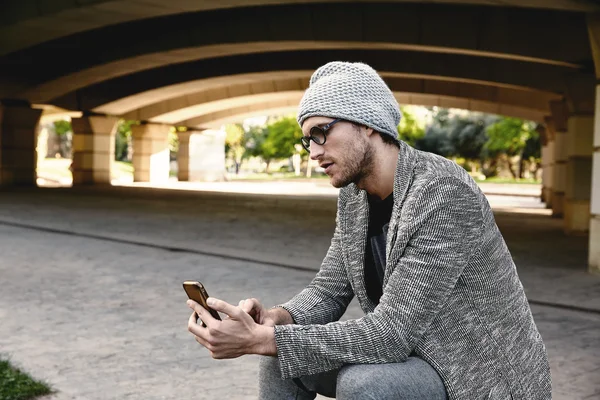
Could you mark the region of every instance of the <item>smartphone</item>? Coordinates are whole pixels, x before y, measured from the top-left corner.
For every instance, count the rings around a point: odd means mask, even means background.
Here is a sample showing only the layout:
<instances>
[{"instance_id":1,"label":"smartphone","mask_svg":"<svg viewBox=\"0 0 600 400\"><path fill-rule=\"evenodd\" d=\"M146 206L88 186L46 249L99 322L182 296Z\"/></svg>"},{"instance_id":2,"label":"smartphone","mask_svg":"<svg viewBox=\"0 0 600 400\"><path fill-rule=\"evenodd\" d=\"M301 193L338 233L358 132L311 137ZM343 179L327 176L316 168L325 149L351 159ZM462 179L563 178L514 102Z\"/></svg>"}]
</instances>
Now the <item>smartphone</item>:
<instances>
[{"instance_id":1,"label":"smartphone","mask_svg":"<svg viewBox=\"0 0 600 400\"><path fill-rule=\"evenodd\" d=\"M183 281L183 287L189 298L190 299L195 301L207 310L216 320L221 320L221 318L217 311L214 310L209 307L206 301L209 296L204 287L199 281ZM203 321L202 326L206 327Z\"/></svg>"}]
</instances>

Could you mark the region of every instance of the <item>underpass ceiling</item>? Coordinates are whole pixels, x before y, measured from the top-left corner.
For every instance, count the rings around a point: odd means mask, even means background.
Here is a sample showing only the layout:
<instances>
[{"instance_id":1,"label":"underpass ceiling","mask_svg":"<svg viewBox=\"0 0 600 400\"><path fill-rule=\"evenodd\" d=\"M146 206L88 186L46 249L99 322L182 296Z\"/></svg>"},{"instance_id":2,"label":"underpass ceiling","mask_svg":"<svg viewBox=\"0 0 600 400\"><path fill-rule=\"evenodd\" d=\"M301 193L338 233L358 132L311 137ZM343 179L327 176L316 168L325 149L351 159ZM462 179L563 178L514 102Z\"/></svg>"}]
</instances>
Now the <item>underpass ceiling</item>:
<instances>
[{"instance_id":1,"label":"underpass ceiling","mask_svg":"<svg viewBox=\"0 0 600 400\"><path fill-rule=\"evenodd\" d=\"M425 52L457 55L559 65L576 70L589 69L592 64L584 14L535 9L464 6L459 7L446 4L390 2L376 5L369 2L334 4L293 5L259 8L233 8L200 13L180 14L149 20L136 21L94 30L52 41L0 57L0 97L23 98L32 102L45 102L69 92L110 79L175 63L186 63L209 58L269 51L321 49L368 49L397 50L406 55ZM547 2L565 8L570 1ZM512 1L489 1L495 4L515 5ZM248 16L259 12L261 24ZM232 8L242 2L226 2ZM25 36L33 35L37 30L33 27ZM205 2L184 2L188 4L212 4ZM343 15L345 18L330 18L331 15ZM11 36L11 40L20 41L20 36ZM173 7L180 3L172 0ZM105 6L112 2L100 2Z\"/></svg>"},{"instance_id":2,"label":"underpass ceiling","mask_svg":"<svg viewBox=\"0 0 600 400\"><path fill-rule=\"evenodd\" d=\"M563 76L566 68L552 65L544 65L508 60L489 59L462 55L379 51L313 51L309 52L278 52L219 58L172 65L114 79L79 90L53 100L51 104L71 110L101 110L101 106L141 93L190 81L217 78L222 78L224 82L226 77L241 74L283 71L312 70L333 59L367 62L379 71L392 72L407 75L439 76L448 81L477 83L489 86L531 90L560 94L564 91Z\"/></svg>"},{"instance_id":3,"label":"underpass ceiling","mask_svg":"<svg viewBox=\"0 0 600 400\"><path fill-rule=\"evenodd\" d=\"M247 118L268 115L279 115L296 113L302 91L295 94L291 93L289 97L284 98L250 102L244 105L214 111L185 120L180 121L175 124L202 129L219 129L221 125L227 123L240 122ZM395 92L394 94L398 102L403 105L436 106L446 108L458 108L530 120L543 124L547 112L509 105L465 98L418 93L401 93Z\"/></svg>"},{"instance_id":4,"label":"underpass ceiling","mask_svg":"<svg viewBox=\"0 0 600 400\"><path fill-rule=\"evenodd\" d=\"M199 115L208 114L228 109L234 109L259 104L278 104L281 102L286 103L286 105L299 104L303 91L281 91L283 92L268 93L240 96L213 101L192 105L179 109L151 118L150 121L168 124L176 124ZM182 124L187 126L187 123Z\"/></svg>"},{"instance_id":5,"label":"underpass ceiling","mask_svg":"<svg viewBox=\"0 0 600 400\"><path fill-rule=\"evenodd\" d=\"M275 99L275 96L287 98L289 93L300 93L294 101L298 104L302 93L308 86L308 77L311 71L298 71L297 76L275 77L276 73L255 74L252 81L233 84L229 86L215 86L210 79L190 82L190 86L194 87L196 91L192 92L186 89L185 85L177 85L184 94L174 97L175 91L170 87L165 88L165 95L156 90L152 91L156 97L156 102L126 112L117 108L115 103L98 108L93 111L119 116L126 119L171 123L176 123L191 115L197 116L219 110L237 108L243 102L258 104ZM507 106L511 106L538 112L548 112L549 101L561 99L561 96L542 92L496 87L464 82L455 82L438 77L414 76L405 76L401 74L380 71L390 88L398 93L406 92L460 98L470 101L482 101ZM135 95L128 100L128 106L135 104ZM147 99L146 94L141 93L142 100ZM245 80L248 76L242 76L240 80ZM236 76L231 76L234 82Z\"/></svg>"},{"instance_id":6,"label":"underpass ceiling","mask_svg":"<svg viewBox=\"0 0 600 400\"><path fill-rule=\"evenodd\" d=\"M221 1L215 0L207 1L185 0L95 0L35 1L5 0L0 3L0 56L55 39L90 30L143 19L173 15L188 12L194 12L245 6L259 6L279 4L308 3L337 3L337 0L233 0ZM461 4L563 10L583 12L600 11L600 5L590 0L430 0L421 3ZM401 3L409 1L389 0L388 2ZM368 3L373 1L362 1Z\"/></svg>"}]
</instances>

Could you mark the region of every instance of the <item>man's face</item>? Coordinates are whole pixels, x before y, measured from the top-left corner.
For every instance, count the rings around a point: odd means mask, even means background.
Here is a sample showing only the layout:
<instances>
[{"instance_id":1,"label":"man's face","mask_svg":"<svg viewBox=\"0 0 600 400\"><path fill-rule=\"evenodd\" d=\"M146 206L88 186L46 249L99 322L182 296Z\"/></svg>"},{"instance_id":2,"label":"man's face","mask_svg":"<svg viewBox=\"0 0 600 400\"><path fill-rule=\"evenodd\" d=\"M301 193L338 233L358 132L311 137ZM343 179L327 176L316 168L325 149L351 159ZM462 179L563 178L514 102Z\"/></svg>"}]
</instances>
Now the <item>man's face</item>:
<instances>
[{"instance_id":1,"label":"man's face","mask_svg":"<svg viewBox=\"0 0 600 400\"><path fill-rule=\"evenodd\" d=\"M373 155L370 142L363 128L358 127L347 121L342 120L336 123L327 131L325 144L319 145L310 140L310 158L316 160L330 178L330 182L334 187L339 188L346 186L352 183L358 183L369 174ZM308 137L313 126L323 127L331 122L334 118L322 117L310 117L304 121L302 128L303 134Z\"/></svg>"}]
</instances>

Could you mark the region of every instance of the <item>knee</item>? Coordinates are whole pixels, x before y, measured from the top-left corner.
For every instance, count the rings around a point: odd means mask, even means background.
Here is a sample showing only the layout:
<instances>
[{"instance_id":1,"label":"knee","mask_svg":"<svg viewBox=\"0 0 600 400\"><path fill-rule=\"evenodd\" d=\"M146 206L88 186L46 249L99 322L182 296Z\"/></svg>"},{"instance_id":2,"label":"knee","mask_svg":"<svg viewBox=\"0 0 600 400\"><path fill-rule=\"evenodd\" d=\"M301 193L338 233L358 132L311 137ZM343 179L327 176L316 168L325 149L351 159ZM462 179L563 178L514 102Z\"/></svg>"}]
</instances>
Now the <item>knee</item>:
<instances>
[{"instance_id":1,"label":"knee","mask_svg":"<svg viewBox=\"0 0 600 400\"><path fill-rule=\"evenodd\" d=\"M259 379L262 381L270 381L274 379L278 380L281 379L280 369L279 362L277 357L261 356L259 363Z\"/></svg>"},{"instance_id":2,"label":"knee","mask_svg":"<svg viewBox=\"0 0 600 400\"><path fill-rule=\"evenodd\" d=\"M377 381L376 377L369 374L365 365L360 365L345 365L340 371L337 378L336 393L336 399L341 400L374 399L378 398L373 386Z\"/></svg>"}]
</instances>

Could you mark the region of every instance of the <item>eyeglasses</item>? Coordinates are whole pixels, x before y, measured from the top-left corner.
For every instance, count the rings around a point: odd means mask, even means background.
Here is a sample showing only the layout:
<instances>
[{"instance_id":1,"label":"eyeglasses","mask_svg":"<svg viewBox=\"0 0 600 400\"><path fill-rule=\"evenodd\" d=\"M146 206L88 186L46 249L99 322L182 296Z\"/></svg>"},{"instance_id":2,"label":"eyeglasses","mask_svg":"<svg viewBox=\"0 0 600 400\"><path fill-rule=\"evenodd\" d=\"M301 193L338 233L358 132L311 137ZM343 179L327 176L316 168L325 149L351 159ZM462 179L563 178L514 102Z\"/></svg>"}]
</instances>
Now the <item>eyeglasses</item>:
<instances>
[{"instance_id":1,"label":"eyeglasses","mask_svg":"<svg viewBox=\"0 0 600 400\"><path fill-rule=\"evenodd\" d=\"M325 144L326 140L326 135L333 125L342 120L343 119L335 119L323 127L315 126L312 127L309 132L309 136L304 136L301 138L301 142L304 148L310 153L310 142L311 140L317 144L321 145Z\"/></svg>"}]
</instances>

